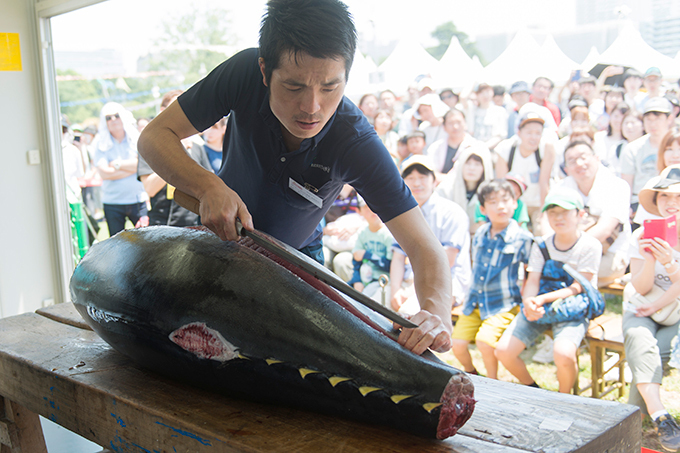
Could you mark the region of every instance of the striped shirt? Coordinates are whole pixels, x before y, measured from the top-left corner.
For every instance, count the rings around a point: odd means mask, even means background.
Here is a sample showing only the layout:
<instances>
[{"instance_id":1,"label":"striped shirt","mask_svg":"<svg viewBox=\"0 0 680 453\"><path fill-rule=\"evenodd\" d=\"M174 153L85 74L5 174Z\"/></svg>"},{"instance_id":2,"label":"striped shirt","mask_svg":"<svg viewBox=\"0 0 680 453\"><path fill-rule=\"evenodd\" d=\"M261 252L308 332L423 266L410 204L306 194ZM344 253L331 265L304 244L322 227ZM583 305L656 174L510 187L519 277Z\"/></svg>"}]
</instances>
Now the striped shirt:
<instances>
[{"instance_id":1,"label":"striped shirt","mask_svg":"<svg viewBox=\"0 0 680 453\"><path fill-rule=\"evenodd\" d=\"M533 238L530 233L520 227L515 220L511 220L509 225L501 232L490 238L491 223L483 224L477 231L472 242L473 272L473 279L470 294L465 303L463 312L466 316L471 314L475 308L479 308L481 318L486 319L497 314L506 312L521 302L521 291L518 283L520 263L528 263Z\"/></svg>"}]
</instances>

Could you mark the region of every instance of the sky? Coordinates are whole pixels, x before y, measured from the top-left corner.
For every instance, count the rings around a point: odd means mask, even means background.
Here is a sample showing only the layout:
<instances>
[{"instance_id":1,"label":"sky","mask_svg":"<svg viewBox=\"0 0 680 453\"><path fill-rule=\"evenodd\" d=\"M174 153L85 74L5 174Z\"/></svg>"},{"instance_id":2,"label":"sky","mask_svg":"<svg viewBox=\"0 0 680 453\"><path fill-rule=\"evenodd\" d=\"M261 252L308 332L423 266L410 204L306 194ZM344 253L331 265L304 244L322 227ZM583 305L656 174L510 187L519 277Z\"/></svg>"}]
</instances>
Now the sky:
<instances>
[{"instance_id":1,"label":"sky","mask_svg":"<svg viewBox=\"0 0 680 453\"><path fill-rule=\"evenodd\" d=\"M354 18L359 34L379 45L407 37L416 40L425 47L435 44L430 34L437 26L451 20L460 30L473 37L504 32L515 32L522 26L547 28L554 32L567 29L574 25L574 0L345 0ZM219 6L232 12L232 24L239 48L257 46L259 24L267 0L109 0L102 3L52 18L52 30L54 50L70 50L119 49L138 56L146 53L150 47L152 39L160 33L160 24L169 12L175 14L196 7L201 8Z\"/></svg>"}]
</instances>

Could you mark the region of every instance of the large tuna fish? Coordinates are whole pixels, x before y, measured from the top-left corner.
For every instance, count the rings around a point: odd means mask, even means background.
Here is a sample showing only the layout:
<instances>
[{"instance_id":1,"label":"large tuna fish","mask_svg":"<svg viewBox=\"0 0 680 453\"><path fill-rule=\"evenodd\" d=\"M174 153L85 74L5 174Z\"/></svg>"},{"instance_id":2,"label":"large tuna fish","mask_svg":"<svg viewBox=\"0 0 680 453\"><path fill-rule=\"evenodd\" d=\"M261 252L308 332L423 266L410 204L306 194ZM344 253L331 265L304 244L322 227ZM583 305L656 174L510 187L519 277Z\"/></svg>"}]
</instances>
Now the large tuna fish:
<instances>
[{"instance_id":1,"label":"large tuna fish","mask_svg":"<svg viewBox=\"0 0 680 453\"><path fill-rule=\"evenodd\" d=\"M74 271L70 286L72 300L83 317L106 342L141 365L159 373L223 393L252 400L290 405L364 421L383 424L424 436L443 439L455 434L471 415L474 407L473 386L465 374L440 362L429 360L411 353L358 313L332 290L312 277L286 263L278 263L247 240L224 242L210 232L170 227L150 227L126 231L93 246Z\"/></svg>"}]
</instances>

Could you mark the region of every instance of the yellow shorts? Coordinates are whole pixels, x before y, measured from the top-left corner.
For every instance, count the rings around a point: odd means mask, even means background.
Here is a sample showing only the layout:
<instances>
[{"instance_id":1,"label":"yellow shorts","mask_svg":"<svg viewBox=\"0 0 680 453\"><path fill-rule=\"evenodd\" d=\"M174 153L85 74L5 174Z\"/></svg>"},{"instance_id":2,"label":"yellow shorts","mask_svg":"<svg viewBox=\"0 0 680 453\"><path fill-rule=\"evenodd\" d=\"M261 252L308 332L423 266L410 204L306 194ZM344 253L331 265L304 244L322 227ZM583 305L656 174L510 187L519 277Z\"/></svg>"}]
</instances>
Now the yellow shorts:
<instances>
[{"instance_id":1,"label":"yellow shorts","mask_svg":"<svg viewBox=\"0 0 680 453\"><path fill-rule=\"evenodd\" d=\"M503 333L513 320L519 311L519 306L516 306L508 312L498 314L484 320L481 319L479 310L477 307L469 316L461 315L456 322L453 330L452 339L468 341L481 341L495 348Z\"/></svg>"}]
</instances>

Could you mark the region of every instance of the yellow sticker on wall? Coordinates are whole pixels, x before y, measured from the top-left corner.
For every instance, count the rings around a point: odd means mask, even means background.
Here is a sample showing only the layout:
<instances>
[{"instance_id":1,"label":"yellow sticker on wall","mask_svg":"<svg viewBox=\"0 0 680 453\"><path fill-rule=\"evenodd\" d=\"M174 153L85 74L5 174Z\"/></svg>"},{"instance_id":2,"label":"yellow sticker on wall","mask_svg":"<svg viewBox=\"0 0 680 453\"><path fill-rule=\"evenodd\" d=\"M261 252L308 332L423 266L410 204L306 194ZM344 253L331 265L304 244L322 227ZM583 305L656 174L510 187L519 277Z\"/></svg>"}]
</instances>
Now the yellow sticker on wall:
<instances>
[{"instance_id":1,"label":"yellow sticker on wall","mask_svg":"<svg viewBox=\"0 0 680 453\"><path fill-rule=\"evenodd\" d=\"M0 33L0 71L21 71L22 69L21 55L19 37L19 33Z\"/></svg>"}]
</instances>

